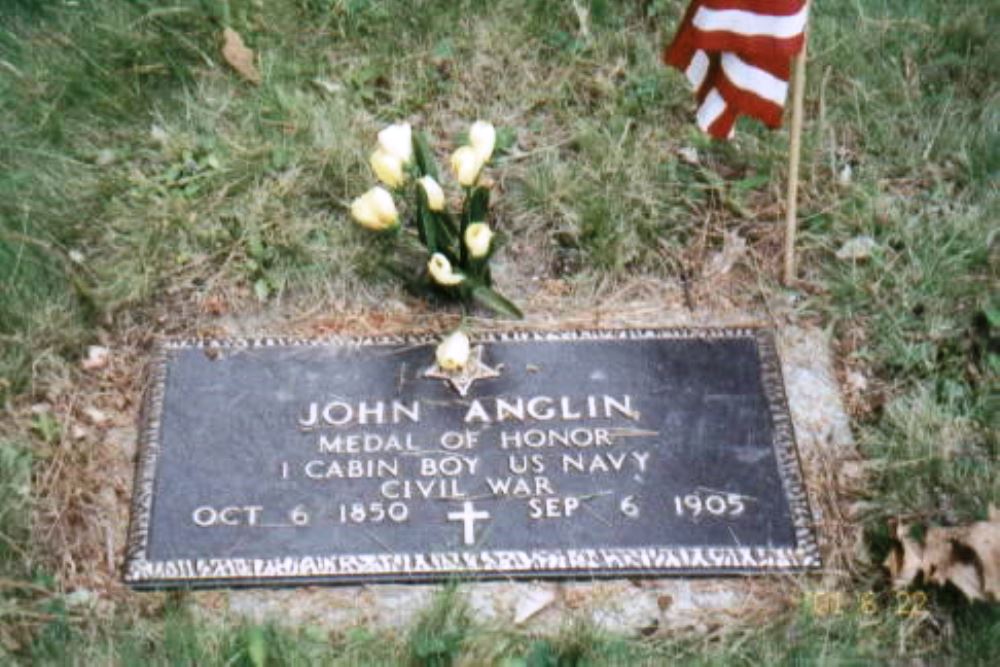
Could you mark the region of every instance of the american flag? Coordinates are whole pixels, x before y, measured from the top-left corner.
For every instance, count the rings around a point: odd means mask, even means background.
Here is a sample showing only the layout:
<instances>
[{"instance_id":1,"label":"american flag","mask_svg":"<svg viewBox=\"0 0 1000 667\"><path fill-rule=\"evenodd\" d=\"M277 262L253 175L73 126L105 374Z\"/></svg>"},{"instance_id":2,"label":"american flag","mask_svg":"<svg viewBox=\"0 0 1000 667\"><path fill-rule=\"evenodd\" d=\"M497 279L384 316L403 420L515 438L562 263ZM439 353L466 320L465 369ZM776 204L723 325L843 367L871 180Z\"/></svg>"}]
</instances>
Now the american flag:
<instances>
[{"instance_id":1,"label":"american flag","mask_svg":"<svg viewBox=\"0 0 1000 667\"><path fill-rule=\"evenodd\" d=\"M790 75L792 57L802 51L808 14L808 0L693 0L673 41L663 53L663 62L682 71L696 90L698 103L697 122L702 130L719 139L731 137L736 119L741 114L757 118L773 129L780 126Z\"/></svg>"}]
</instances>

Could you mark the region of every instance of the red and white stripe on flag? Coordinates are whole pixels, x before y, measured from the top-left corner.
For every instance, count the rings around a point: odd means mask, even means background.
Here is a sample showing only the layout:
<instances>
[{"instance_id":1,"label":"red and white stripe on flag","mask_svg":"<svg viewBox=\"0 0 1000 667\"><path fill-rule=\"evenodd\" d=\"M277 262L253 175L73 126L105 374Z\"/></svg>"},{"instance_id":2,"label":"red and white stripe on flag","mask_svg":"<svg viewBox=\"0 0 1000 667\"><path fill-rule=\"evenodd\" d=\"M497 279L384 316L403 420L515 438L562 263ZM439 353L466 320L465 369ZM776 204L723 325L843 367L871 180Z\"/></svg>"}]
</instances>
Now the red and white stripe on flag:
<instances>
[{"instance_id":1,"label":"red and white stripe on flag","mask_svg":"<svg viewBox=\"0 0 1000 667\"><path fill-rule=\"evenodd\" d=\"M693 0L673 41L664 52L663 62L682 71L695 89L698 102L697 123L702 130L717 138L731 137L736 118L742 114L757 118L773 129L780 126L791 70L791 59L803 49L808 15L808 0Z\"/></svg>"}]
</instances>

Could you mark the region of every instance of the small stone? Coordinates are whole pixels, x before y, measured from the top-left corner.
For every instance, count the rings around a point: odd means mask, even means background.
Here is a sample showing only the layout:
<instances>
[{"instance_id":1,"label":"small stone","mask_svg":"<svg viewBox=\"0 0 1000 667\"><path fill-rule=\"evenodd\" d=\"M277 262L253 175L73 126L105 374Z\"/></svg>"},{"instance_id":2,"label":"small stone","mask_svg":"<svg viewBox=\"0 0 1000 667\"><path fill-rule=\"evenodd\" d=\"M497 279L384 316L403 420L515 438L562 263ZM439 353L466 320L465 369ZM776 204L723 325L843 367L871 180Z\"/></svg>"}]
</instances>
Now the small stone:
<instances>
[{"instance_id":1,"label":"small stone","mask_svg":"<svg viewBox=\"0 0 1000 667\"><path fill-rule=\"evenodd\" d=\"M733 232L726 232L724 238L723 247L721 251L714 253L709 262L706 272L707 275L716 276L720 276L729 273L732 269L743 257L747 251L747 241L737 233Z\"/></svg>"},{"instance_id":2,"label":"small stone","mask_svg":"<svg viewBox=\"0 0 1000 667\"><path fill-rule=\"evenodd\" d=\"M859 392L865 391L868 387L868 380L862 373L855 371L849 371L846 375L846 382L852 390Z\"/></svg>"},{"instance_id":3,"label":"small stone","mask_svg":"<svg viewBox=\"0 0 1000 667\"><path fill-rule=\"evenodd\" d=\"M836 252L836 257L841 260L855 260L855 261L868 259L878 247L877 242L869 236L865 235L860 235L844 243L840 249Z\"/></svg>"},{"instance_id":4,"label":"small stone","mask_svg":"<svg viewBox=\"0 0 1000 667\"><path fill-rule=\"evenodd\" d=\"M110 358L110 350L102 346L89 346L86 358L80 363L83 369L89 371L93 371L101 369L107 366Z\"/></svg>"},{"instance_id":5,"label":"small stone","mask_svg":"<svg viewBox=\"0 0 1000 667\"><path fill-rule=\"evenodd\" d=\"M514 623L518 625L523 623L542 611L553 603L556 599L556 595L554 591L550 589L535 589L528 592L520 598L516 605Z\"/></svg>"},{"instance_id":6,"label":"small stone","mask_svg":"<svg viewBox=\"0 0 1000 667\"><path fill-rule=\"evenodd\" d=\"M665 611L672 605L674 600L672 596L667 594L662 594L657 599L657 605L661 611Z\"/></svg>"},{"instance_id":7,"label":"small stone","mask_svg":"<svg viewBox=\"0 0 1000 667\"><path fill-rule=\"evenodd\" d=\"M76 249L72 249L67 253L71 261L76 264L83 264L86 258L83 252Z\"/></svg>"},{"instance_id":8,"label":"small stone","mask_svg":"<svg viewBox=\"0 0 1000 667\"><path fill-rule=\"evenodd\" d=\"M341 91L343 87L340 83L326 79L317 78L312 81L318 88L331 95L335 94Z\"/></svg>"},{"instance_id":9,"label":"small stone","mask_svg":"<svg viewBox=\"0 0 1000 667\"><path fill-rule=\"evenodd\" d=\"M153 141L162 146L166 145L169 140L169 135L164 128L154 123L151 127L150 135Z\"/></svg>"},{"instance_id":10,"label":"small stone","mask_svg":"<svg viewBox=\"0 0 1000 667\"><path fill-rule=\"evenodd\" d=\"M116 160L116 153L111 149L106 148L99 151L95 159L96 166L107 166L113 164Z\"/></svg>"},{"instance_id":11,"label":"small stone","mask_svg":"<svg viewBox=\"0 0 1000 667\"><path fill-rule=\"evenodd\" d=\"M693 147L687 146L678 149L677 153L681 160L689 165L696 166L700 164L700 160L697 149Z\"/></svg>"},{"instance_id":12,"label":"small stone","mask_svg":"<svg viewBox=\"0 0 1000 667\"><path fill-rule=\"evenodd\" d=\"M87 429L81 425L77 424L74 424L71 430L71 436L73 440L82 440L87 437L88 433Z\"/></svg>"},{"instance_id":13,"label":"small stone","mask_svg":"<svg viewBox=\"0 0 1000 667\"><path fill-rule=\"evenodd\" d=\"M83 410L84 414L93 425L99 428L106 425L110 422L110 417L104 412L94 407L88 407Z\"/></svg>"},{"instance_id":14,"label":"small stone","mask_svg":"<svg viewBox=\"0 0 1000 667\"><path fill-rule=\"evenodd\" d=\"M853 179L853 167L848 163L841 169L838 175L838 180L840 185L845 187L850 185Z\"/></svg>"},{"instance_id":15,"label":"small stone","mask_svg":"<svg viewBox=\"0 0 1000 667\"><path fill-rule=\"evenodd\" d=\"M65 596L65 604L69 609L84 607L91 607L98 601L98 595L94 592L87 589L78 589Z\"/></svg>"}]
</instances>

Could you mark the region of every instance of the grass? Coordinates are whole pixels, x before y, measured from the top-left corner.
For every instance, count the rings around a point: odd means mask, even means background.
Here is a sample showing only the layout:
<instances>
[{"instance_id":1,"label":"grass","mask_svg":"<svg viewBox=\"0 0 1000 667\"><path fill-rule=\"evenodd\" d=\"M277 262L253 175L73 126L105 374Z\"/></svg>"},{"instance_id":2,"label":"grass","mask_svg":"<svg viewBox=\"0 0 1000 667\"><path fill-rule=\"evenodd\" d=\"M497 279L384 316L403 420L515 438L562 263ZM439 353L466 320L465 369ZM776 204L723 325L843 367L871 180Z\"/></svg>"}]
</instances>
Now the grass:
<instances>
[{"instance_id":1,"label":"grass","mask_svg":"<svg viewBox=\"0 0 1000 667\"><path fill-rule=\"evenodd\" d=\"M80 377L76 364L86 345L140 331L189 331L211 324L212 303L238 314L355 310L382 304L422 307L375 273L378 257L345 215L345 202L371 185L365 155L379 126L404 117L430 131L437 145L456 146L468 121L483 116L517 133L505 160L495 223L508 238L500 286L523 304L540 281L559 282L568 304L608 296L628 280L700 280L704 258L731 231L748 239L751 267L730 289L740 304L785 296L776 283L786 136L743 122L733 144L711 144L692 129L690 92L656 58L684 4L678 0L590 0L585 21L567 0L284 0L280 2L103 0L73 4L19 0L0 7L0 405L0 659L28 663L299 664L312 662L535 665L699 663L848 664L919 659L975 665L1000 652L997 607L964 603L951 591L932 592L927 617L900 618L877 564L887 550L886 518L903 515L926 525L963 523L984 517L989 503L1000 504L995 397L1000 366L997 244L1000 94L993 67L1000 58L987 6L922 0L817 3L813 25L803 191L802 280L790 316L820 323L834 331L840 370L865 382L849 394L855 432L873 473L866 490L865 555L846 591L854 602L869 591L879 600L878 612L820 615L804 604L786 616L717 637L615 638L578 625L549 640L479 625L463 612L460 591L448 590L408 633L397 637L356 629L337 636L236 623L203 623L182 597L142 614L130 603L93 615L72 606L51 545L34 538L29 518L52 499L41 481L67 443L59 412L31 414L30 405L52 402ZM244 84L221 62L218 35L223 24L236 28L260 55L262 86ZM874 238L877 248L866 262L837 260L835 250L860 234ZM677 158L680 147L698 150L698 166Z\"/></svg>"}]
</instances>

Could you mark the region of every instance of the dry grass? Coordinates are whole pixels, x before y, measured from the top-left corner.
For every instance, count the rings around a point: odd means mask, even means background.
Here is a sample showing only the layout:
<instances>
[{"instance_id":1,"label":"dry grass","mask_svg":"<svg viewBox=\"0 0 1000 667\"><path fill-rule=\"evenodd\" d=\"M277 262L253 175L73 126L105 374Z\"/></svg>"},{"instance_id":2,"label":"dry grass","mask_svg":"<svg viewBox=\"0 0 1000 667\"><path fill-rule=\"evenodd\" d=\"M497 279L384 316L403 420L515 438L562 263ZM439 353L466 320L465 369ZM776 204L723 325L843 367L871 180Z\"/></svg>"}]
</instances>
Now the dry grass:
<instances>
[{"instance_id":1,"label":"dry grass","mask_svg":"<svg viewBox=\"0 0 1000 667\"><path fill-rule=\"evenodd\" d=\"M809 462L814 498L822 511L832 575L821 585L887 596L877 564L885 547L884 519L898 513L936 523L968 522L999 498L988 395L996 379L996 324L982 324L996 305L997 135L995 56L983 7L896 0L818 5L810 76L802 235L802 280L794 292L778 287L786 135L744 125L734 145L710 145L690 127L690 93L656 58L683 2L590 0L586 23L568 2L299 0L277 3L180 1L170 8L104 0L89 14L62 4L46 17L20 9L38 4L21 0L6 8L0 38L0 387L2 452L33 458L33 540L12 540L18 580L0 585L0 614L15 604L19 647L65 645L76 627L97 647L108 627L80 622L87 612L58 612L66 593L88 588L102 601L96 618L128 618L136 645L178 646L175 662L246 658L259 630L197 634L168 596L130 596L117 583L131 473L132 437L144 362L156 338L167 335L327 334L445 330L462 314L439 311L375 275L378 254L346 218L345 203L372 183L365 161L376 131L384 123L405 118L431 133L442 162L471 120L481 116L515 132L516 141L492 173L498 202L493 223L507 238L495 271L500 288L525 307L532 328L710 324L818 324L835 332L837 365L863 458L854 466L822 456ZM751 622L650 648L576 631L550 643L458 628L469 656L590 656L592 661L700 660L707 649L720 661L899 659L930 650L973 658L989 655L993 614L961 605L944 592L927 618L862 617L819 618L804 607L762 632ZM244 84L221 63L216 36L224 16L260 54L261 87ZM267 632L275 654L291 662L331 643ZM832 257L843 241L871 234L880 248L867 262L839 262ZM77 361L90 342L113 350L108 368L84 373ZM125 642L100 655L140 660L147 654ZM360 657L382 639L341 638ZM726 247L739 236L747 246L728 271ZM781 582L778 607L796 597L800 582ZM680 148L697 150L698 165L679 156ZM476 329L502 326L472 315Z\"/></svg>"}]
</instances>

